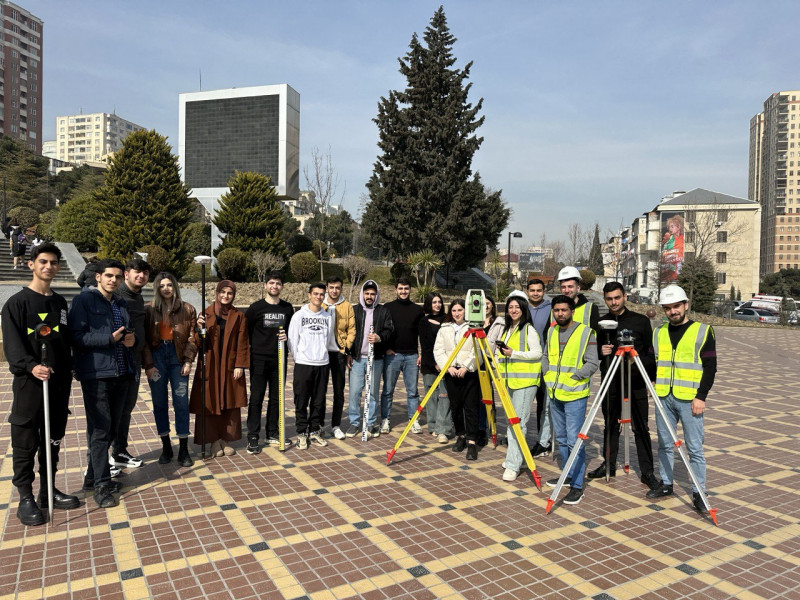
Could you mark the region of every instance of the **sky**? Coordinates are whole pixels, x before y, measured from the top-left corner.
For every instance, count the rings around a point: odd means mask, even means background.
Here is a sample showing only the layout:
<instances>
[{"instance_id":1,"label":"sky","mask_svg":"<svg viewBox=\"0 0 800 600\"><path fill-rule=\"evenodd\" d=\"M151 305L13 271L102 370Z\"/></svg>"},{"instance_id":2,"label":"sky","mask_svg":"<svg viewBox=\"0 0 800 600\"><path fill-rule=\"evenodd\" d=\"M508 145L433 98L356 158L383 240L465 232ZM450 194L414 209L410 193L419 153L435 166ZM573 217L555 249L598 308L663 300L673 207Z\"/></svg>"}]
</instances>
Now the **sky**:
<instances>
[{"instance_id":1,"label":"sky","mask_svg":"<svg viewBox=\"0 0 800 600\"><path fill-rule=\"evenodd\" d=\"M500 189L512 213L508 231L523 232L513 251L546 240L566 239L570 222L591 228L598 221L603 238L655 206L665 194L700 187L740 197L747 197L749 121L773 92L800 88L794 2L586 1L518 1L461 0L444 3L459 68L472 61L470 101L483 98L483 143L472 165L489 188ZM421 35L440 3L420 0L325 1L165 0L109 1L14 0L44 20L44 140L54 139L57 115L115 111L119 116L164 134L177 150L178 93L202 90L287 83L301 94L301 169L309 164L314 147L330 153L342 183L343 207L355 216L378 153L375 118L380 97L406 85L397 66L415 32ZM504 249L509 239L505 231L498 242Z\"/></svg>"}]
</instances>

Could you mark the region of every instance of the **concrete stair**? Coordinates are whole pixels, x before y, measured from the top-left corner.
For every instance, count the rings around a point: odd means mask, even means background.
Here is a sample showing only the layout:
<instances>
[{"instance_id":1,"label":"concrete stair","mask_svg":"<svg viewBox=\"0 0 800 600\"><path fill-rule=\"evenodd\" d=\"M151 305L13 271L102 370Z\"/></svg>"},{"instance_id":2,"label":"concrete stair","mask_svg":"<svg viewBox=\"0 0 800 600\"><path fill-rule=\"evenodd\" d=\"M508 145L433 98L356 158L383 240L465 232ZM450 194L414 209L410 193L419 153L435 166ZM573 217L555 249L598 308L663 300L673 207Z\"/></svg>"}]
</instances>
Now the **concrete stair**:
<instances>
[{"instance_id":1,"label":"concrete stair","mask_svg":"<svg viewBox=\"0 0 800 600\"><path fill-rule=\"evenodd\" d=\"M30 247L28 250L26 256L25 264L19 267L15 270L13 267L13 259L8 248L8 242L5 240L0 240L0 283L11 282L23 282L27 285L31 276L30 271L27 266L27 261L30 255ZM66 285L70 283L75 285L77 275L72 273L65 261L62 261L60 270L53 283Z\"/></svg>"}]
</instances>

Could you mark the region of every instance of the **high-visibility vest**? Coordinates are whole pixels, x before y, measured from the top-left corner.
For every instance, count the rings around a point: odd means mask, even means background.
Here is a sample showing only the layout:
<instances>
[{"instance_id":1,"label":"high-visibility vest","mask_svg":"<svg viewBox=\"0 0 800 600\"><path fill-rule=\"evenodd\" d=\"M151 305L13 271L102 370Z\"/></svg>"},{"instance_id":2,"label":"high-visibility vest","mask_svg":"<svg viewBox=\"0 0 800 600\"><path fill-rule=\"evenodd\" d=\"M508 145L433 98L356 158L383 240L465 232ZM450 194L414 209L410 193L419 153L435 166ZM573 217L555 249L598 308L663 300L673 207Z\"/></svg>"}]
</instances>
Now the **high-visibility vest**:
<instances>
[{"instance_id":1,"label":"high-visibility vest","mask_svg":"<svg viewBox=\"0 0 800 600\"><path fill-rule=\"evenodd\" d=\"M572 377L583 365L584 359L593 329L580 323L577 323L568 340L562 353L560 352L559 333L560 329L558 325L553 326L548 333L547 352L549 364L548 369L544 374L544 378L550 397L564 402L577 400L589 396L590 392L590 377L578 380Z\"/></svg>"},{"instance_id":2,"label":"high-visibility vest","mask_svg":"<svg viewBox=\"0 0 800 600\"><path fill-rule=\"evenodd\" d=\"M519 389L539 385L541 376L541 359L526 359L506 356L501 354L501 358L498 362L501 375L509 389ZM528 351L527 338L534 330L531 324L527 323L522 330L515 326L508 338L503 340L512 350L523 351Z\"/></svg>"},{"instance_id":3,"label":"high-visibility vest","mask_svg":"<svg viewBox=\"0 0 800 600\"><path fill-rule=\"evenodd\" d=\"M590 327L592 308L593 305L592 302L587 302L580 306L576 307L573 316L573 320L586 326Z\"/></svg>"},{"instance_id":4,"label":"high-visibility vest","mask_svg":"<svg viewBox=\"0 0 800 600\"><path fill-rule=\"evenodd\" d=\"M674 397L680 400L689 401L694 399L702 376L703 370L700 358L700 352L709 334L710 329L708 325L695 322L688 327L679 341L677 347L673 348L668 329L668 324L664 324L655 330L653 337L653 345L657 363L655 390L660 397L668 395L671 389Z\"/></svg>"}]
</instances>

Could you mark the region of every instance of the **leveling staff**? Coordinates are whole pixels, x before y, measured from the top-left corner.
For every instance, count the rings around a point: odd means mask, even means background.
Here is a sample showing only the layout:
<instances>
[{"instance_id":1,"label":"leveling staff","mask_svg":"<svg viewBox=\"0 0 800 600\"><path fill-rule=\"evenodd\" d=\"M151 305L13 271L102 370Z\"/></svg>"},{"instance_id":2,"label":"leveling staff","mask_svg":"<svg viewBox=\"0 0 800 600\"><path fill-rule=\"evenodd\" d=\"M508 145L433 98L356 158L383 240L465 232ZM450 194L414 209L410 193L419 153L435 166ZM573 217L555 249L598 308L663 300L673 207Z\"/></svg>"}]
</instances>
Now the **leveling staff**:
<instances>
[{"instance_id":1,"label":"leveling staff","mask_svg":"<svg viewBox=\"0 0 800 600\"><path fill-rule=\"evenodd\" d=\"M72 363L69 333L67 326L67 301L49 288L60 267L61 251L54 244L46 243L33 249L28 265L33 274L31 284L7 300L2 312L3 345L13 378L13 402L9 418L13 456L13 484L21 495L16 517L25 525L39 525L45 522L41 508L48 508L46 452L44 429L43 382L49 381L49 403L52 469L55 475L61 441L64 435L69 411L69 401L72 378ZM48 366L42 364L41 343L36 340L36 328L44 323L51 330L48 339ZM78 498L61 492L53 487L54 508L67 509L79 506ZM39 454L40 489L38 506L33 496L34 462L37 450Z\"/></svg>"}]
</instances>

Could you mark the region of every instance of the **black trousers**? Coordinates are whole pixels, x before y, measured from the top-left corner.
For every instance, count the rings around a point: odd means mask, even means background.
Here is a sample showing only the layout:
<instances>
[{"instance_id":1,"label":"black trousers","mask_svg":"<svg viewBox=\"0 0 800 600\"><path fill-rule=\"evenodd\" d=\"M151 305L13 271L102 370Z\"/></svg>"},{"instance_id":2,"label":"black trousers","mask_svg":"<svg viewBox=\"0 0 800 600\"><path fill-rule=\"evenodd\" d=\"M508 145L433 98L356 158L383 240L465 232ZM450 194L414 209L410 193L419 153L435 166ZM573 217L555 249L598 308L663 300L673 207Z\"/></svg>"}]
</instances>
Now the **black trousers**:
<instances>
[{"instance_id":1,"label":"black trousers","mask_svg":"<svg viewBox=\"0 0 800 600\"><path fill-rule=\"evenodd\" d=\"M537 387L535 398L536 398L536 407L537 429L538 433L542 431L542 419L544 415L546 387L542 380Z\"/></svg>"},{"instance_id":2,"label":"black trousers","mask_svg":"<svg viewBox=\"0 0 800 600\"><path fill-rule=\"evenodd\" d=\"M293 384L296 414L296 427L299 435L320 431L324 420L329 371L328 365L313 365L295 364Z\"/></svg>"},{"instance_id":3,"label":"black trousers","mask_svg":"<svg viewBox=\"0 0 800 600\"><path fill-rule=\"evenodd\" d=\"M19 489L21 495L32 493L36 455L38 454L41 490L45 490L46 460L46 445L48 441L45 436L43 382L30 375L18 375L13 378L12 388L13 396L12 409L8 419L11 426L11 435L13 471L12 484ZM63 439L69 414L69 402L72 378L68 377L51 377L48 384L52 467L54 475L57 468L61 440Z\"/></svg>"},{"instance_id":4,"label":"black trousers","mask_svg":"<svg viewBox=\"0 0 800 600\"><path fill-rule=\"evenodd\" d=\"M129 387L133 381L132 374L118 377L95 379L81 381L87 425L87 433L89 461L86 477L94 480L96 489L110 483L110 473L108 452L112 436L116 430L125 404Z\"/></svg>"},{"instance_id":5,"label":"black trousers","mask_svg":"<svg viewBox=\"0 0 800 600\"><path fill-rule=\"evenodd\" d=\"M113 453L116 454L127 450L129 440L128 439L132 413L137 403L139 390L141 368L137 365L137 374L131 379L117 426L114 433L111 444Z\"/></svg>"},{"instance_id":6,"label":"black trousers","mask_svg":"<svg viewBox=\"0 0 800 600\"><path fill-rule=\"evenodd\" d=\"M629 396L629 400L631 404L631 424L634 435L637 455L642 476L654 470L654 461L648 422L648 397L646 388L633 388ZM620 377L625 371L626 366L623 361L622 366L615 379L608 389L608 395L603 399L602 411L610 430L610 463L614 468L617 460L621 430L620 420L622 407ZM604 432L604 445L602 457L606 456L605 441L606 437ZM631 368L637 368L633 364Z\"/></svg>"},{"instance_id":7,"label":"black trousers","mask_svg":"<svg viewBox=\"0 0 800 600\"><path fill-rule=\"evenodd\" d=\"M331 418L331 427L337 427L341 425L342 416L344 404L344 390L346 378L346 369L347 357L342 352L329 352L329 366L331 383L333 394L333 400Z\"/></svg>"},{"instance_id":8,"label":"black trousers","mask_svg":"<svg viewBox=\"0 0 800 600\"><path fill-rule=\"evenodd\" d=\"M266 414L265 430L267 438L278 438L279 432L279 368L277 356L271 357L252 355L251 359L250 376L250 396L248 406L247 426L248 430L248 439L258 440L261 429L261 416L265 394L268 388L268 398ZM287 362L284 361L284 381L287 370Z\"/></svg>"},{"instance_id":9,"label":"black trousers","mask_svg":"<svg viewBox=\"0 0 800 600\"><path fill-rule=\"evenodd\" d=\"M463 378L455 377L446 374L444 379L449 399L456 436L466 435L467 440L477 441L479 432L479 411L482 405L479 378L477 372L468 372Z\"/></svg>"}]
</instances>

